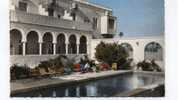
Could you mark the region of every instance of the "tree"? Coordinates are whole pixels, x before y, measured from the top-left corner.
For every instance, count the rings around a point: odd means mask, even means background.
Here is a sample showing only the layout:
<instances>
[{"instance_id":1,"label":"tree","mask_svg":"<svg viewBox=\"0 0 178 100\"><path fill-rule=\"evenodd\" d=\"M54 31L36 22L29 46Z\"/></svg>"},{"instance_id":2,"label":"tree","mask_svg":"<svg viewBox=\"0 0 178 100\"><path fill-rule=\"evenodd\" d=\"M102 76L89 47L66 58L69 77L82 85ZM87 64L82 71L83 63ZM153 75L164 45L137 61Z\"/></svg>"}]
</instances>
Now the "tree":
<instances>
[{"instance_id":1,"label":"tree","mask_svg":"<svg viewBox=\"0 0 178 100\"><path fill-rule=\"evenodd\" d=\"M118 63L118 65L122 65L126 63L127 61L128 54L122 46L117 44L118 43L107 43L101 42L98 46L97 44L95 56L97 60L101 62L105 62L109 64L110 65L115 62L116 63Z\"/></svg>"}]
</instances>

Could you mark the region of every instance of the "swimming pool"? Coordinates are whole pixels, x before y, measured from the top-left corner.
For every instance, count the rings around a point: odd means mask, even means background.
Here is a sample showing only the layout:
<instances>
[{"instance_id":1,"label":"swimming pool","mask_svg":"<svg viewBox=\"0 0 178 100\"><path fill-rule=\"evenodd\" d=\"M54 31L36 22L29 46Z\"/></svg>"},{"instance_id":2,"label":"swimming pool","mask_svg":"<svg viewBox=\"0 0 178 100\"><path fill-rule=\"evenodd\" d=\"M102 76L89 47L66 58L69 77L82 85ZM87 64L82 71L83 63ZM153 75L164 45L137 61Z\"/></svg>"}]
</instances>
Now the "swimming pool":
<instances>
[{"instance_id":1,"label":"swimming pool","mask_svg":"<svg viewBox=\"0 0 178 100\"><path fill-rule=\"evenodd\" d=\"M32 91L21 93L15 94L11 96L13 97L111 97L115 95L115 94L119 94L121 93L130 91L138 88L144 86L155 84L159 84L164 83L164 75L160 74L153 74L135 73L126 73L128 74L123 74L115 76L97 80L84 82L76 83L71 84L66 86L58 86L49 88L39 89Z\"/></svg>"}]
</instances>

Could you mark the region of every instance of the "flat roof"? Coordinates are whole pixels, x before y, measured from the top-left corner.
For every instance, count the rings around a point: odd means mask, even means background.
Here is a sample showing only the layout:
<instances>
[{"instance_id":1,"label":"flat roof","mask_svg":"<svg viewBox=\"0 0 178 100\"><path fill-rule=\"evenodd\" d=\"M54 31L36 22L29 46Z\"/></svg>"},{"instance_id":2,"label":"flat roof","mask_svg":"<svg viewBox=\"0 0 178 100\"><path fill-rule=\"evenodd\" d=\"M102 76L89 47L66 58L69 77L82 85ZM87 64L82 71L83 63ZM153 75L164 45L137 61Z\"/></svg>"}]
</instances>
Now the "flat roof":
<instances>
[{"instance_id":1,"label":"flat roof","mask_svg":"<svg viewBox=\"0 0 178 100\"><path fill-rule=\"evenodd\" d=\"M112 9L111 8L100 5L86 1L82 0L73 0L84 4L86 4L90 6L96 7L102 9L110 11L112 11Z\"/></svg>"}]
</instances>

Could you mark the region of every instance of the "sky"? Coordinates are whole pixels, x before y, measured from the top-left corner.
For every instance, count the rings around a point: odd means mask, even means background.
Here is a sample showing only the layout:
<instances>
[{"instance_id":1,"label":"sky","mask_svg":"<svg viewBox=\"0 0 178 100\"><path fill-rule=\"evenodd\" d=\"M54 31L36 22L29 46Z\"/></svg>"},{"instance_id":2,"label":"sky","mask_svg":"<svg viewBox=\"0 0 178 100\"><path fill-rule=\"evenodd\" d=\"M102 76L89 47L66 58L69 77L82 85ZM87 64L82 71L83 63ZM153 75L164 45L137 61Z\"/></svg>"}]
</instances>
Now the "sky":
<instances>
[{"instance_id":1,"label":"sky","mask_svg":"<svg viewBox=\"0 0 178 100\"><path fill-rule=\"evenodd\" d=\"M118 32L123 32L124 34L124 36L155 36L164 35L164 0L88 0L91 2L113 9L113 15L117 17Z\"/></svg>"}]
</instances>

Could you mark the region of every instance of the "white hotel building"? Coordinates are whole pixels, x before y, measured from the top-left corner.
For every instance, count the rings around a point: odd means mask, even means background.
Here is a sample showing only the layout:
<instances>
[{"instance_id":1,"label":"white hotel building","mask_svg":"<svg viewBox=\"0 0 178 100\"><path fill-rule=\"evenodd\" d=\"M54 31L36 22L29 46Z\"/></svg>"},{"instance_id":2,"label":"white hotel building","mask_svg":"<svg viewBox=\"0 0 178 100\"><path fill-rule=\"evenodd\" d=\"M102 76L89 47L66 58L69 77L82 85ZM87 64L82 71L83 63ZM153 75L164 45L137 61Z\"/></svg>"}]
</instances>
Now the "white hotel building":
<instances>
[{"instance_id":1,"label":"white hotel building","mask_svg":"<svg viewBox=\"0 0 178 100\"><path fill-rule=\"evenodd\" d=\"M91 3L86 0L10 0L10 44L11 64L26 64L31 67L35 66L41 61L57 57L59 55L65 55L71 57L79 57L83 55L88 55L90 58L94 58L94 54L96 45L101 41L110 42L117 42L128 48L128 52L130 53L130 57L134 58L134 61L138 62L144 59L154 59L164 66L164 37L125 38L116 38L106 39L103 37L112 37L117 31L117 18L112 15L112 9Z\"/></svg>"}]
</instances>

